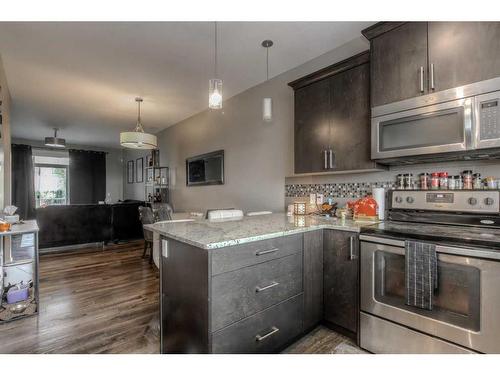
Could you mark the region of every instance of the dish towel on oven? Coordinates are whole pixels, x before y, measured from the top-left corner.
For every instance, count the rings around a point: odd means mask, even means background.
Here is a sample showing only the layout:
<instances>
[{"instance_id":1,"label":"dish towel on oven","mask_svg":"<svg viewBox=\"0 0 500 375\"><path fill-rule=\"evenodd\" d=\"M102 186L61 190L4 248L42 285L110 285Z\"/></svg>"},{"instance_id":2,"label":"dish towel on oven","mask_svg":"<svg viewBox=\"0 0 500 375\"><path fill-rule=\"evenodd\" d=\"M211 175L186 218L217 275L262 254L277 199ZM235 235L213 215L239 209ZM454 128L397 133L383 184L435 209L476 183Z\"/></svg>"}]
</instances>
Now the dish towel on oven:
<instances>
[{"instance_id":1,"label":"dish towel on oven","mask_svg":"<svg viewBox=\"0 0 500 375\"><path fill-rule=\"evenodd\" d=\"M406 305L413 306L423 309L433 310L433 299L434 291L437 287L438 276L437 273L437 258L435 245L416 241L405 241L405 267L406 289Z\"/></svg>"}]
</instances>

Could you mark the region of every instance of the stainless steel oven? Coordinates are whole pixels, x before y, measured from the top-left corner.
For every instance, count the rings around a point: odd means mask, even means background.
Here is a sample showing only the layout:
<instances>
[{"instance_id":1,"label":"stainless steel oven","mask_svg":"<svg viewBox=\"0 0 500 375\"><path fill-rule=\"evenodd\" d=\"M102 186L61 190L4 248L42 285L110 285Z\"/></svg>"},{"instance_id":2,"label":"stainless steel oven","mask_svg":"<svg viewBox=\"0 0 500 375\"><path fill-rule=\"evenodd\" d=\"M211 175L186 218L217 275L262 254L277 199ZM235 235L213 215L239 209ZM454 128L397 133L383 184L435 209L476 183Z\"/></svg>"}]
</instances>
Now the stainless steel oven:
<instances>
[{"instance_id":1,"label":"stainless steel oven","mask_svg":"<svg viewBox=\"0 0 500 375\"><path fill-rule=\"evenodd\" d=\"M379 160L385 159L412 158L418 159L428 155L436 155L447 154L454 155L472 151L484 150L491 148L500 148L500 77L494 79L398 102L372 108L371 143L371 158Z\"/></svg>"},{"instance_id":2,"label":"stainless steel oven","mask_svg":"<svg viewBox=\"0 0 500 375\"><path fill-rule=\"evenodd\" d=\"M467 248L436 245L438 260L438 289L435 294L434 307L431 311L405 305L405 254L404 241L372 235L361 235L361 347L374 352L403 353L419 352L460 353L471 351L487 353L500 353L500 292L500 252L494 252L476 248ZM385 335L394 335L392 344Z\"/></svg>"}]
</instances>

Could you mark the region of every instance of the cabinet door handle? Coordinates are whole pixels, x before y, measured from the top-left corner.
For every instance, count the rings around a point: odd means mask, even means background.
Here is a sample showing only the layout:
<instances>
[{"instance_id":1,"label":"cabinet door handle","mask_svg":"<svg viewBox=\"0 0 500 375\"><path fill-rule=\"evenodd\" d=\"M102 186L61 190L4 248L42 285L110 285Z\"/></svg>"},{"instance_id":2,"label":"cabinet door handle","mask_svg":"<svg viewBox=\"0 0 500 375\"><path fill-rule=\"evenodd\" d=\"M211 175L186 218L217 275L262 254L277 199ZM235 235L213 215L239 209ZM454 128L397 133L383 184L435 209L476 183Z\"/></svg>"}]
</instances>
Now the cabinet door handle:
<instances>
[{"instance_id":1,"label":"cabinet door handle","mask_svg":"<svg viewBox=\"0 0 500 375\"><path fill-rule=\"evenodd\" d=\"M422 65L420 68L420 92L423 93L424 91L424 68Z\"/></svg>"},{"instance_id":2,"label":"cabinet door handle","mask_svg":"<svg viewBox=\"0 0 500 375\"><path fill-rule=\"evenodd\" d=\"M430 65L430 85L432 90L436 89L435 88L434 71L434 65L432 62Z\"/></svg>"},{"instance_id":3,"label":"cabinet door handle","mask_svg":"<svg viewBox=\"0 0 500 375\"><path fill-rule=\"evenodd\" d=\"M324 169L328 169L328 165L327 150L322 151L324 152Z\"/></svg>"},{"instance_id":4,"label":"cabinet door handle","mask_svg":"<svg viewBox=\"0 0 500 375\"><path fill-rule=\"evenodd\" d=\"M349 256L349 260L353 260L357 259L357 255L355 253L355 238L356 237L352 236L349 238L350 242L350 247Z\"/></svg>"},{"instance_id":5,"label":"cabinet door handle","mask_svg":"<svg viewBox=\"0 0 500 375\"><path fill-rule=\"evenodd\" d=\"M272 282L272 283L264 287L261 287L257 286L255 290L257 294L258 293L274 287L279 285L279 283L277 282Z\"/></svg>"},{"instance_id":6,"label":"cabinet door handle","mask_svg":"<svg viewBox=\"0 0 500 375\"><path fill-rule=\"evenodd\" d=\"M333 163L333 152L330 148L329 153L329 164L331 169L333 169L334 168Z\"/></svg>"},{"instance_id":7,"label":"cabinet door handle","mask_svg":"<svg viewBox=\"0 0 500 375\"><path fill-rule=\"evenodd\" d=\"M271 331L261 336L259 334L255 336L256 341L260 342L279 332L279 328L273 326L272 328L271 326Z\"/></svg>"},{"instance_id":8,"label":"cabinet door handle","mask_svg":"<svg viewBox=\"0 0 500 375\"><path fill-rule=\"evenodd\" d=\"M258 251L254 254L257 256L259 256L271 253L276 252L280 249L277 248L271 248L273 249L265 250Z\"/></svg>"}]
</instances>

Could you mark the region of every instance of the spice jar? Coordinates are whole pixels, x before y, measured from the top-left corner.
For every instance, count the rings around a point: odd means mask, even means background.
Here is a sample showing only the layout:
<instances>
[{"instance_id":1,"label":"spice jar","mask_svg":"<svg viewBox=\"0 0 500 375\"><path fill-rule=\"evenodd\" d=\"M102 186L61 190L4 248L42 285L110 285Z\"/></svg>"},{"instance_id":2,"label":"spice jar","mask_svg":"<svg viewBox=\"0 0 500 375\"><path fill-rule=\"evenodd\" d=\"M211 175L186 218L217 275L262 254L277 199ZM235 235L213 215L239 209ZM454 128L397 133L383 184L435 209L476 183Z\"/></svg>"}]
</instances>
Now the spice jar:
<instances>
[{"instance_id":1,"label":"spice jar","mask_svg":"<svg viewBox=\"0 0 500 375\"><path fill-rule=\"evenodd\" d=\"M441 172L439 175L439 188L445 190L449 189L448 188L448 173L446 172Z\"/></svg>"},{"instance_id":2,"label":"spice jar","mask_svg":"<svg viewBox=\"0 0 500 375\"><path fill-rule=\"evenodd\" d=\"M439 189L439 173L435 172L433 173L431 173L431 188L432 190L436 190Z\"/></svg>"},{"instance_id":3,"label":"spice jar","mask_svg":"<svg viewBox=\"0 0 500 375\"><path fill-rule=\"evenodd\" d=\"M448 179L448 189L451 190L455 190L457 187L456 180L455 176L449 176Z\"/></svg>"},{"instance_id":4,"label":"spice jar","mask_svg":"<svg viewBox=\"0 0 500 375\"><path fill-rule=\"evenodd\" d=\"M496 189L497 187L497 182L494 177L489 176L491 177L486 177L486 184L488 189Z\"/></svg>"},{"instance_id":5,"label":"spice jar","mask_svg":"<svg viewBox=\"0 0 500 375\"><path fill-rule=\"evenodd\" d=\"M462 176L460 175L456 175L455 178L455 186L457 190L462 190L463 188L463 183Z\"/></svg>"},{"instance_id":6,"label":"spice jar","mask_svg":"<svg viewBox=\"0 0 500 375\"><path fill-rule=\"evenodd\" d=\"M473 175L473 189L478 190L482 189L483 187L481 176L481 174L480 173L476 173L474 174Z\"/></svg>"},{"instance_id":7,"label":"spice jar","mask_svg":"<svg viewBox=\"0 0 500 375\"><path fill-rule=\"evenodd\" d=\"M405 179L403 174L398 174L397 177L397 189L403 190L405 186Z\"/></svg>"},{"instance_id":8,"label":"spice jar","mask_svg":"<svg viewBox=\"0 0 500 375\"><path fill-rule=\"evenodd\" d=\"M406 189L408 190L412 190L414 188L413 179L413 174L411 173L409 173L405 175L405 181Z\"/></svg>"},{"instance_id":9,"label":"spice jar","mask_svg":"<svg viewBox=\"0 0 500 375\"><path fill-rule=\"evenodd\" d=\"M463 184L463 188L466 190L471 190L473 187L473 174L471 170L466 170L462 172Z\"/></svg>"},{"instance_id":10,"label":"spice jar","mask_svg":"<svg viewBox=\"0 0 500 375\"><path fill-rule=\"evenodd\" d=\"M423 190L428 190L429 186L430 179L430 175L427 173L421 173L420 176L420 189Z\"/></svg>"}]
</instances>

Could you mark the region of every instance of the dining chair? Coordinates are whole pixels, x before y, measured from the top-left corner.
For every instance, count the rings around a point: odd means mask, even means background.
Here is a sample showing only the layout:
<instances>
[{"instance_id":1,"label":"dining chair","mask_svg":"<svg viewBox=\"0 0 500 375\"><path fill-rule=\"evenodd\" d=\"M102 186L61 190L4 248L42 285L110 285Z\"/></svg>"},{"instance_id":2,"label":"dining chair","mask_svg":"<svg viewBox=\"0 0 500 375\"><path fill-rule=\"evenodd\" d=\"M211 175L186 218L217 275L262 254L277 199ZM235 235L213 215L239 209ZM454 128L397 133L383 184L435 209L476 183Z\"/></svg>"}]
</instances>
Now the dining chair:
<instances>
[{"instance_id":1,"label":"dining chair","mask_svg":"<svg viewBox=\"0 0 500 375\"><path fill-rule=\"evenodd\" d=\"M142 257L145 258L149 248L149 263L151 264L153 260L153 231L144 228L144 224L154 224L154 217L152 209L150 207L140 206L139 209L139 214L140 220L143 226L144 244L144 249Z\"/></svg>"}]
</instances>

